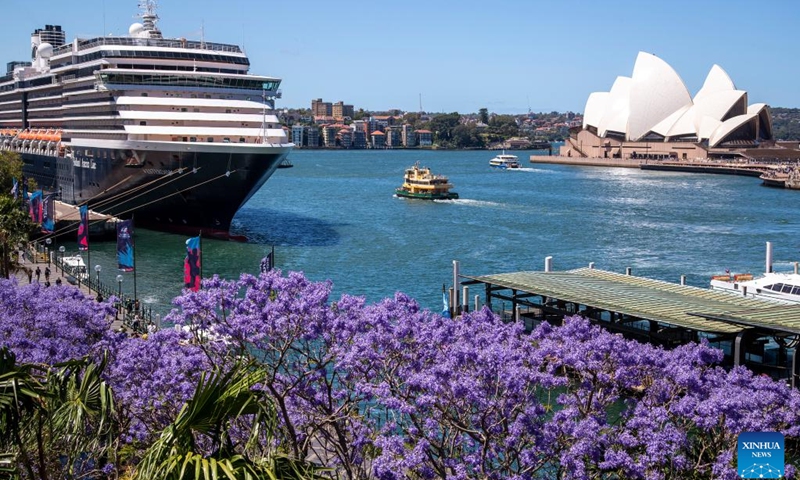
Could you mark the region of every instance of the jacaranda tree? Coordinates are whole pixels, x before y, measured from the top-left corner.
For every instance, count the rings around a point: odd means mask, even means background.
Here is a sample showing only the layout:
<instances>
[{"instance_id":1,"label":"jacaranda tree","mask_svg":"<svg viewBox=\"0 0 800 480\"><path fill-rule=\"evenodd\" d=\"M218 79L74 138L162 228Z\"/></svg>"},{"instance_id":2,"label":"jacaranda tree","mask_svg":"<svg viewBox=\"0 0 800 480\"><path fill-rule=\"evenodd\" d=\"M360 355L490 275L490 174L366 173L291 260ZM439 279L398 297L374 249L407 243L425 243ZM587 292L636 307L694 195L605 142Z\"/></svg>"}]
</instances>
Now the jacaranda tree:
<instances>
[{"instance_id":1,"label":"jacaranda tree","mask_svg":"<svg viewBox=\"0 0 800 480\"><path fill-rule=\"evenodd\" d=\"M184 291L167 320L179 326L145 338L126 338L101 329L108 307L84 298L69 287L18 287L12 282L0 282L0 341L22 359L48 364L86 356L98 363L109 359L103 375L113 392L119 451L108 458L127 461L132 468L147 458L141 473L183 461L195 471L169 469L176 478L202 478L204 466L220 459L250 476L260 460L286 458L291 465L304 465L298 458L326 468L332 478L363 479L727 479L736 479L735 439L742 431L777 431L785 434L789 448L795 446L800 435L800 392L742 368L720 368L721 352L701 343L666 350L608 333L580 317L566 318L559 328L543 323L530 334L484 309L452 320L428 311L401 293L370 306L361 298L346 295L330 302L331 283L312 283L301 274L272 271L257 277L244 275L235 281L207 278L199 292ZM252 423L258 410L216 409L241 401L262 405L272 421ZM252 381L238 382L241 364ZM110 465L108 476L118 475L124 467ZM794 477L794 467L786 465L786 477Z\"/></svg>"}]
</instances>

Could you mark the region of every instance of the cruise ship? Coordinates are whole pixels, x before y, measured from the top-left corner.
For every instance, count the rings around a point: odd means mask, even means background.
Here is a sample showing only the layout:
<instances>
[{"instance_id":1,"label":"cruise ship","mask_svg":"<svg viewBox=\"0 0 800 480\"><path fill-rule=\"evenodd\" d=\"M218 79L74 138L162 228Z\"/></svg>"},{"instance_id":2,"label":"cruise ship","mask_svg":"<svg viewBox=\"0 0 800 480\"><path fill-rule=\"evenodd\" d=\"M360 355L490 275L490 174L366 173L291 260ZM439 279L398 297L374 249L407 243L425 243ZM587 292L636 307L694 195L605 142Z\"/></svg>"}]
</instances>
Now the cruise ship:
<instances>
[{"instance_id":1,"label":"cruise ship","mask_svg":"<svg viewBox=\"0 0 800 480\"><path fill-rule=\"evenodd\" d=\"M249 74L250 61L240 46L179 38L165 39L157 26L156 1L140 0L141 21L130 26L127 36L103 36L66 42L66 35L58 24L35 30L31 37L31 61L8 63L7 74L0 78L0 149L21 153L25 175L35 178L39 188L57 193L61 201L73 204L87 204L91 210L126 218L135 215L136 224L162 230L226 237L234 214L268 180L292 148L274 110L281 79Z\"/></svg>"}]
</instances>

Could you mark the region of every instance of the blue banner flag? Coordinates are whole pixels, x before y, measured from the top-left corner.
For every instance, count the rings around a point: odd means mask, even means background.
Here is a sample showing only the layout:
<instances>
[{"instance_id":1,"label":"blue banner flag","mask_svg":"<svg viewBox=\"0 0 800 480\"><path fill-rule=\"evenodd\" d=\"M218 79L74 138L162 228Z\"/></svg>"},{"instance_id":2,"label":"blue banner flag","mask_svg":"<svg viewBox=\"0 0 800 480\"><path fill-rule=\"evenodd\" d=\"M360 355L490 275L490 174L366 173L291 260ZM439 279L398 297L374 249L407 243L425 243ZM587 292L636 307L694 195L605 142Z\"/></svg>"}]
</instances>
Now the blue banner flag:
<instances>
[{"instance_id":1,"label":"blue banner flag","mask_svg":"<svg viewBox=\"0 0 800 480\"><path fill-rule=\"evenodd\" d=\"M41 224L43 215L42 206L42 193L44 193L40 190L32 193L30 197L29 207L29 211L32 222L36 224Z\"/></svg>"},{"instance_id":2,"label":"blue banner flag","mask_svg":"<svg viewBox=\"0 0 800 480\"><path fill-rule=\"evenodd\" d=\"M42 233L53 233L55 230L55 203L56 193L51 193L44 195L42 202Z\"/></svg>"},{"instance_id":3,"label":"blue banner flag","mask_svg":"<svg viewBox=\"0 0 800 480\"><path fill-rule=\"evenodd\" d=\"M89 249L88 236L88 205L83 205L79 207L80 216L80 220L77 233L78 249L80 251L86 251Z\"/></svg>"},{"instance_id":4,"label":"blue banner flag","mask_svg":"<svg viewBox=\"0 0 800 480\"><path fill-rule=\"evenodd\" d=\"M133 219L117 222L117 249L118 267L121 271L130 272L134 271L134 230Z\"/></svg>"},{"instance_id":5,"label":"blue banner flag","mask_svg":"<svg viewBox=\"0 0 800 480\"><path fill-rule=\"evenodd\" d=\"M196 237L193 237L186 240L186 246L187 252L184 264L184 287L196 292L200 289L201 281L201 259L200 236Z\"/></svg>"}]
</instances>

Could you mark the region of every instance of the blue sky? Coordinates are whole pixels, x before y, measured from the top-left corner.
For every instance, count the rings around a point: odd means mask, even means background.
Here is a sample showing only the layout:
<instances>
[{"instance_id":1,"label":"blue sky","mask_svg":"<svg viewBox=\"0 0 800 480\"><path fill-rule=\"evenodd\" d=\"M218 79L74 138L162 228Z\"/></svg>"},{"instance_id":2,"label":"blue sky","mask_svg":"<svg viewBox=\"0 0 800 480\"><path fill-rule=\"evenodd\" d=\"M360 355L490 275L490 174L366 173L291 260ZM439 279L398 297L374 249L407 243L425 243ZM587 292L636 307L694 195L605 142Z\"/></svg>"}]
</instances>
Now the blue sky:
<instances>
[{"instance_id":1,"label":"blue sky","mask_svg":"<svg viewBox=\"0 0 800 480\"><path fill-rule=\"evenodd\" d=\"M800 107L800 4L796 0L756 1L675 0L656 2L639 1L447 0L355 1L159 0L159 26L166 37L200 38L202 30L207 41L244 45L251 62L251 73L281 77L283 96L278 105L286 108L309 107L312 98L343 102L368 110L419 110L420 94L424 111L473 113L484 107L495 113L522 113L528 111L582 111L591 91L608 91L617 75L630 75L638 51L650 52L662 58L675 69L693 95L714 63L726 70L738 88L748 91L750 104L762 102L779 107ZM4 14L0 31L0 62L28 59L30 32L47 24L60 24L69 38L125 33L138 12L137 0L84 0L77 2L58 0L3 0Z\"/></svg>"}]
</instances>

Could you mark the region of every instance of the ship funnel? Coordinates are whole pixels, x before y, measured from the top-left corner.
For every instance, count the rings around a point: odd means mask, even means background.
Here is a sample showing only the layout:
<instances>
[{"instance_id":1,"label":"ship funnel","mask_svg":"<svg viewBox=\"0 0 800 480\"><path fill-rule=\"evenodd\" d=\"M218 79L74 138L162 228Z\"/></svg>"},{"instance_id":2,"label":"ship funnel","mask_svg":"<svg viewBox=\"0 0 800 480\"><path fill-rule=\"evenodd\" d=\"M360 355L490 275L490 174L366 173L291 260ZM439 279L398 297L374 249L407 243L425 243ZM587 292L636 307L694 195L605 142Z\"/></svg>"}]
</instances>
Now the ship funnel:
<instances>
[{"instance_id":1,"label":"ship funnel","mask_svg":"<svg viewBox=\"0 0 800 480\"><path fill-rule=\"evenodd\" d=\"M772 273L773 269L773 251L771 242L766 242L766 260L765 273Z\"/></svg>"},{"instance_id":2,"label":"ship funnel","mask_svg":"<svg viewBox=\"0 0 800 480\"><path fill-rule=\"evenodd\" d=\"M552 267L553 257L548 255L545 259L545 263L544 270L546 272L550 272L552 271Z\"/></svg>"}]
</instances>

